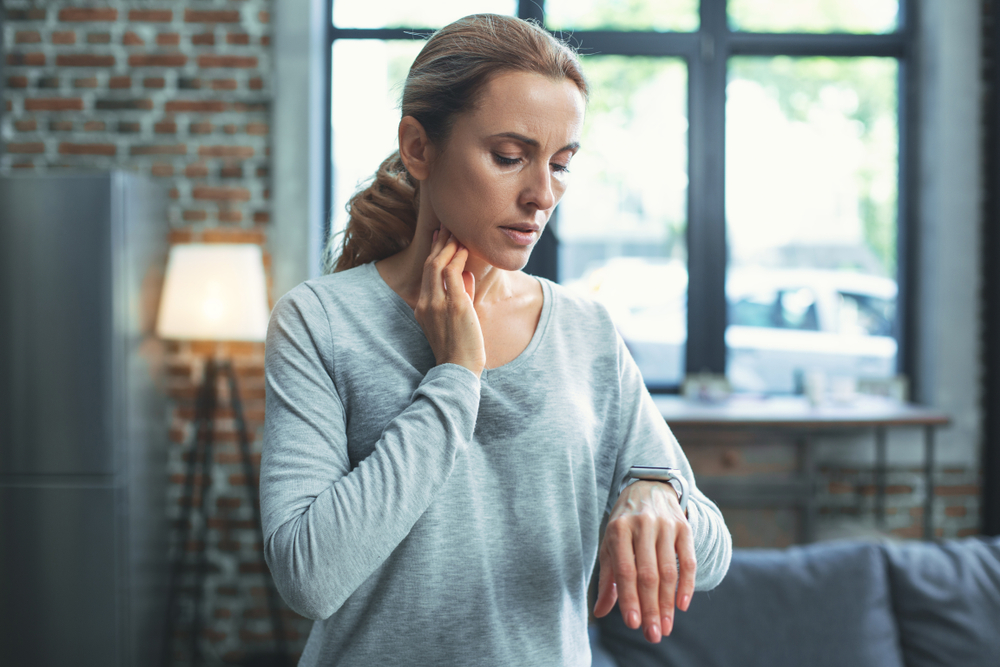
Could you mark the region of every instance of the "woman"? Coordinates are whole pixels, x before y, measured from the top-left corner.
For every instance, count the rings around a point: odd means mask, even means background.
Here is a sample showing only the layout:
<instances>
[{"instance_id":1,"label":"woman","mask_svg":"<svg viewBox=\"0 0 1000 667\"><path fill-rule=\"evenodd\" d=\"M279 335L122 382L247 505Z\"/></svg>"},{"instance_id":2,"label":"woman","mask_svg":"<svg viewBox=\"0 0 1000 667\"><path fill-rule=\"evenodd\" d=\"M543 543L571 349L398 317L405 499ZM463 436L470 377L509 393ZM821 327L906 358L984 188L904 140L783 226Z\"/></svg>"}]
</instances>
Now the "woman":
<instances>
[{"instance_id":1,"label":"woman","mask_svg":"<svg viewBox=\"0 0 1000 667\"><path fill-rule=\"evenodd\" d=\"M300 665L589 665L587 590L598 549L602 518L610 514L602 543L596 615L605 615L617 600L627 624L654 642L670 632L675 607L685 611L693 590L717 585L728 566L732 543L717 508L697 490L687 461L656 409L627 350L603 307L520 271L566 187L569 165L580 144L587 87L574 53L535 25L509 17L476 14L437 31L416 58L404 87L398 151L382 164L371 186L355 195L336 272L301 284L276 303L269 327L266 352L267 404L261 483L265 555L279 590L292 609L316 620ZM672 481L630 480L630 466L641 464L678 469Z\"/></svg>"}]
</instances>

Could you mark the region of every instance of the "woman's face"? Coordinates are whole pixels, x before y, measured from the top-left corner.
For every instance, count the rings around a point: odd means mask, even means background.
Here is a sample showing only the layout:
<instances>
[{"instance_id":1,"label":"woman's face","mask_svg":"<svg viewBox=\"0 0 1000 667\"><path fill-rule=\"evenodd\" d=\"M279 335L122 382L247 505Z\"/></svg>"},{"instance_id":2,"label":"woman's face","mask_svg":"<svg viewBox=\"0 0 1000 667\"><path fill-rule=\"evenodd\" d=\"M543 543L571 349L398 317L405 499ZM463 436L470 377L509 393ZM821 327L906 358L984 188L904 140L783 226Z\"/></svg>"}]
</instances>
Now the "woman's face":
<instances>
[{"instance_id":1,"label":"woman's face","mask_svg":"<svg viewBox=\"0 0 1000 667\"><path fill-rule=\"evenodd\" d=\"M442 150L434 155L428 179L421 184L421 201L426 198L434 215L473 255L496 267L507 270L518 270L526 264L531 251L567 187L570 161L578 149L584 118L585 101L577 86L569 79L554 79L537 74L514 72L498 75L487 84L476 107L458 117Z\"/></svg>"}]
</instances>

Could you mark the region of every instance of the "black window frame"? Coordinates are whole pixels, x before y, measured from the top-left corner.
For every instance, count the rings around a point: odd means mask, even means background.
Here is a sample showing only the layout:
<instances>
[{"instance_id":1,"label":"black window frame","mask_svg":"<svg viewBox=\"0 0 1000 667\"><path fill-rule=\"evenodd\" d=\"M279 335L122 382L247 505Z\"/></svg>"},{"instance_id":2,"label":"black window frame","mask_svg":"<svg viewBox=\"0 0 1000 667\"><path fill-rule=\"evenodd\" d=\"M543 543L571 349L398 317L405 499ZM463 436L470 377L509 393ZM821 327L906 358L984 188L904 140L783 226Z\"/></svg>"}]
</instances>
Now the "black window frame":
<instances>
[{"instance_id":1,"label":"black window frame","mask_svg":"<svg viewBox=\"0 0 1000 667\"><path fill-rule=\"evenodd\" d=\"M725 112L728 59L734 56L850 57L893 57L899 62L898 73L897 313L893 332L898 344L897 372L908 376L913 395L919 395L915 308L918 285L918 245L916 211L918 78L918 1L900 0L897 31L881 34L833 33L757 33L730 30L726 0L699 0L699 30L687 32L575 30L567 37L584 54L673 57L685 60L688 70L688 177L686 238L688 259L688 309L685 372L726 373L725 331L727 326L725 285L727 262L725 203ZM332 24L333 0L329 3L326 84L330 86L333 43L342 39L408 40L434 31L420 28L392 28L374 29L338 28ZM557 237L548 232L537 245L527 270L554 280L557 275ZM518 0L517 16L544 24L544 0ZM327 170L324 211L332 211L332 148L329 134L325 139ZM332 90L327 90L327 119L332 115ZM325 219L322 239L330 235L330 218ZM654 391L676 392L679 387L649 387Z\"/></svg>"}]
</instances>

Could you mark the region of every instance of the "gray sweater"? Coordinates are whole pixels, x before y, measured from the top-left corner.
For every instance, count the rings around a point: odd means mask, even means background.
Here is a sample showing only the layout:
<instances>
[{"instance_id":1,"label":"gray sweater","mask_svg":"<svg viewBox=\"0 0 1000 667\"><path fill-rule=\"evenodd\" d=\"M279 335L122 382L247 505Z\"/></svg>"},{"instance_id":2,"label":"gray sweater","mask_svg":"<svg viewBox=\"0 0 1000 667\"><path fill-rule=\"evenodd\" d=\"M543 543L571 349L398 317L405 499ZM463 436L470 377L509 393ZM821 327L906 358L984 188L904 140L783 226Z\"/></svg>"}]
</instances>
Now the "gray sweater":
<instances>
[{"instance_id":1,"label":"gray sweater","mask_svg":"<svg viewBox=\"0 0 1000 667\"><path fill-rule=\"evenodd\" d=\"M686 458L651 400L637 368L604 308L544 279L541 319L528 346L515 360L477 376L458 364L438 365L411 309L381 278L373 263L304 282L280 299L272 312L266 342L266 414L260 487L265 556L281 595L294 610L316 621L299 665L449 665L589 666L587 590L597 552L601 525L631 464L680 467L691 490L689 518L695 537L699 590L717 586L728 568L732 543L718 508L697 489Z\"/></svg>"}]
</instances>

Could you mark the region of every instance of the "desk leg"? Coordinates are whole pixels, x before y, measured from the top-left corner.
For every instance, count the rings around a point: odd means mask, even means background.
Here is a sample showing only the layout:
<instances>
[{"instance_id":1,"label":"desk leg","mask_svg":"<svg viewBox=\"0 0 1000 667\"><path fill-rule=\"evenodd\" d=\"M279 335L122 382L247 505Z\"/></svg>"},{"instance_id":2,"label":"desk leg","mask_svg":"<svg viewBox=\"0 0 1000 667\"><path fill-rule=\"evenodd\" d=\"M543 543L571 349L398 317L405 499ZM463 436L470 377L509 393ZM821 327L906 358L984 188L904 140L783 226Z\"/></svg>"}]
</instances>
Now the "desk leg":
<instances>
[{"instance_id":1,"label":"desk leg","mask_svg":"<svg viewBox=\"0 0 1000 667\"><path fill-rule=\"evenodd\" d=\"M801 460L801 474L805 477L808 487L808 493L804 501L802 523L802 543L812 543L815 538L817 511L817 483L818 479L813 442L811 436L805 435L799 441Z\"/></svg>"},{"instance_id":2,"label":"desk leg","mask_svg":"<svg viewBox=\"0 0 1000 667\"><path fill-rule=\"evenodd\" d=\"M933 516L934 496L934 477L933 473L934 465L935 431L934 426L925 426L925 493L924 516L924 540L934 540Z\"/></svg>"},{"instance_id":3,"label":"desk leg","mask_svg":"<svg viewBox=\"0 0 1000 667\"><path fill-rule=\"evenodd\" d=\"M882 426L875 428L875 451L876 455L875 468L875 513L876 525L881 529L885 527L885 504L887 469L886 442L886 429Z\"/></svg>"}]
</instances>

